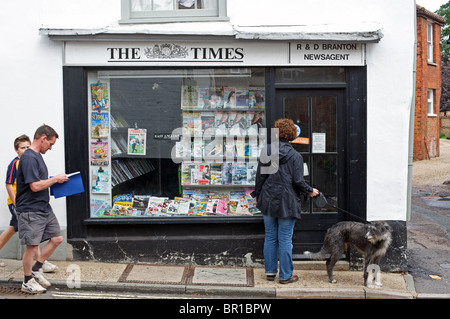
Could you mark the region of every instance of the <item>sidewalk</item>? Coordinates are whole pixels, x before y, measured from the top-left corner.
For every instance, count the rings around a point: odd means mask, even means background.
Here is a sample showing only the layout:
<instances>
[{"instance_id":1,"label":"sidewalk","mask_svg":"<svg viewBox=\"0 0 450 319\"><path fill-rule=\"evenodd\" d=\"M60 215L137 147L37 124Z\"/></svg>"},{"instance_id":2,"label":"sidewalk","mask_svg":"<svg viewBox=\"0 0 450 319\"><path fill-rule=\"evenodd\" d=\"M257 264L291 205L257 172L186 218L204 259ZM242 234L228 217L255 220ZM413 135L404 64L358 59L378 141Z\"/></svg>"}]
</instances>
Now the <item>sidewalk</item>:
<instances>
[{"instance_id":1,"label":"sidewalk","mask_svg":"<svg viewBox=\"0 0 450 319\"><path fill-rule=\"evenodd\" d=\"M278 283L278 277L273 283L266 280L263 268L258 268L168 265L136 264L124 264L93 262L68 261L51 261L60 268L57 272L44 275L52 284L49 290L56 289L69 289L68 285L79 284L81 290L113 291L134 292L153 294L161 293L166 294L179 294L184 297L191 295L259 297L280 298L319 298L364 299L380 298L387 299L412 299L417 297L409 275L394 273L381 273L382 288L370 289L362 285L364 275L359 271L349 271L347 262L339 262L334 269L336 284L328 283L324 262L295 262L295 274L300 276L299 282L283 285ZM22 260L2 259L6 266L0 268L0 285L16 286L20 287L23 279Z\"/></svg>"}]
</instances>

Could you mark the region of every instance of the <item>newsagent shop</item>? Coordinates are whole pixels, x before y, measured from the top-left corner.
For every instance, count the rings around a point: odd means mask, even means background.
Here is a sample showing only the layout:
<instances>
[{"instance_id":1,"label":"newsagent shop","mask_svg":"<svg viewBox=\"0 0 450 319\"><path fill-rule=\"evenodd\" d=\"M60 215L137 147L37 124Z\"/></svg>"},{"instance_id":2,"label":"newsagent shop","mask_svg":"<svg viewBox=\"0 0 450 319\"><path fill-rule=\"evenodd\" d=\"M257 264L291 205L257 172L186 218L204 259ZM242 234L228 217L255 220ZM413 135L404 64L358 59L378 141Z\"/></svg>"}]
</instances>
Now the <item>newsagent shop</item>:
<instances>
[{"instance_id":1,"label":"newsagent shop","mask_svg":"<svg viewBox=\"0 0 450 319\"><path fill-rule=\"evenodd\" d=\"M324 194L328 202L346 210L365 220L387 220L395 228L395 239L387 258L391 269L403 268L406 239L407 140L413 73L413 30L396 26L400 18L413 29L414 9L404 0L401 5L388 3L403 14L394 16L380 14L376 23L361 22L353 25L295 26L245 26L232 24L235 2L228 0L228 15L220 0L216 12L223 21L215 23L228 26L219 30L205 31L196 24L184 31L183 23L154 25L132 23L133 19L141 19L144 11L125 5L135 1L122 1L122 19L117 26L97 28L40 27L40 35L54 45L62 45L63 124L65 172L80 172L85 188L82 194L66 197L67 221L67 240L75 260L84 260L245 265L253 261L262 261L264 234L263 218L250 194L254 188L257 163L264 145L272 140L271 129L278 118L291 118L296 125L298 137L290 143L304 158L304 179ZM303 251L318 251L327 229L337 222L354 218L330 206L320 207L306 195L302 200L302 218L296 222L293 241L293 259L304 259ZM394 89L390 79L395 74L404 74L405 82ZM351 1L361 12L366 12L357 1Z\"/></svg>"}]
</instances>

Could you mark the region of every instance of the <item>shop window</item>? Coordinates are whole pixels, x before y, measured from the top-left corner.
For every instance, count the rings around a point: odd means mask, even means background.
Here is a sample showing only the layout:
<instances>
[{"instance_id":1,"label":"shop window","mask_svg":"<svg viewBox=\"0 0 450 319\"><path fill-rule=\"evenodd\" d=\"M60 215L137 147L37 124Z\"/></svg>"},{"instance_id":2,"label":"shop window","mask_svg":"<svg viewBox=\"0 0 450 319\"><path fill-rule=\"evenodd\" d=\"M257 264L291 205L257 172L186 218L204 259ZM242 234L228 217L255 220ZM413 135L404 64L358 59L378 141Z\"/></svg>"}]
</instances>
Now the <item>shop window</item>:
<instances>
[{"instance_id":1,"label":"shop window","mask_svg":"<svg viewBox=\"0 0 450 319\"><path fill-rule=\"evenodd\" d=\"M160 22L203 21L209 21L228 20L226 12L226 0L122 0L122 18L121 23L156 23Z\"/></svg>"},{"instance_id":2,"label":"shop window","mask_svg":"<svg viewBox=\"0 0 450 319\"><path fill-rule=\"evenodd\" d=\"M91 218L110 217L163 218L178 217L194 218L200 216L214 217L251 216L259 214L254 200L249 194L254 190L257 162L262 147L265 142L265 74L263 68L246 68L242 69L205 69L106 71L93 72L88 75L90 144L90 182Z\"/></svg>"}]
</instances>

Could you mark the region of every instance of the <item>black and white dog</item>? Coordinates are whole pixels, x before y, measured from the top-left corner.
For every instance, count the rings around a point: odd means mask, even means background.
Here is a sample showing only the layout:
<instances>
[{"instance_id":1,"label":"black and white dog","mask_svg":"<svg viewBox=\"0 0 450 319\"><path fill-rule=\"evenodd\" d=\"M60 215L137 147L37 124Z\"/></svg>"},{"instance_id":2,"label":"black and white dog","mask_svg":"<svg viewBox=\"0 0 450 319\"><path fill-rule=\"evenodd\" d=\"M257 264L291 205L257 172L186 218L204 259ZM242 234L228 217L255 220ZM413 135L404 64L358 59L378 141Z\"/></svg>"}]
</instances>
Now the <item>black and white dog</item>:
<instances>
[{"instance_id":1,"label":"black and white dog","mask_svg":"<svg viewBox=\"0 0 450 319\"><path fill-rule=\"evenodd\" d=\"M385 222L376 221L369 223L364 223L348 221L344 221L336 224L327 230L322 248L318 253L304 252L313 259L324 260L328 254L330 255L326 262L328 276L331 283L337 282L333 278L333 269L336 263L347 249L348 245L351 245L364 256L364 284L373 289L372 281L373 277L372 269L374 265L378 265L385 254L392 241L392 228ZM378 271L375 281L375 286L381 286L381 284Z\"/></svg>"}]
</instances>

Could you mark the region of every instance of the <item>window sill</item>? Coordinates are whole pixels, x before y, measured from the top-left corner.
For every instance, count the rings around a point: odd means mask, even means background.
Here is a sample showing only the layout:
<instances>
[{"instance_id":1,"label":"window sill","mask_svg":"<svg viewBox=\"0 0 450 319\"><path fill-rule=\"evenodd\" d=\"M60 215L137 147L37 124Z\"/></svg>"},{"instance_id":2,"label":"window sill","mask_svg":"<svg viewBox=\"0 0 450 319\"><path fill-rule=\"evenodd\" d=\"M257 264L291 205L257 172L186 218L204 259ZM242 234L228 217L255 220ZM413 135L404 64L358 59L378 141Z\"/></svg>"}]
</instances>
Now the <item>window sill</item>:
<instances>
[{"instance_id":1,"label":"window sill","mask_svg":"<svg viewBox=\"0 0 450 319\"><path fill-rule=\"evenodd\" d=\"M429 113L428 112L427 117L436 117L439 115L435 114L431 114Z\"/></svg>"},{"instance_id":2,"label":"window sill","mask_svg":"<svg viewBox=\"0 0 450 319\"><path fill-rule=\"evenodd\" d=\"M439 65L437 63L428 61L427 62L428 65L437 67Z\"/></svg>"},{"instance_id":3,"label":"window sill","mask_svg":"<svg viewBox=\"0 0 450 319\"><path fill-rule=\"evenodd\" d=\"M229 17L178 17L176 18L141 18L125 19L119 20L119 24L127 25L128 24L154 24L167 23L190 22L219 22L230 21Z\"/></svg>"},{"instance_id":4,"label":"window sill","mask_svg":"<svg viewBox=\"0 0 450 319\"><path fill-rule=\"evenodd\" d=\"M152 224L208 224L219 223L223 224L240 223L261 223L263 220L262 214L252 216L215 216L205 217L201 216L171 217L134 217L129 218L125 217L98 218L92 217L84 220L84 225L101 225L114 224L119 225Z\"/></svg>"}]
</instances>

